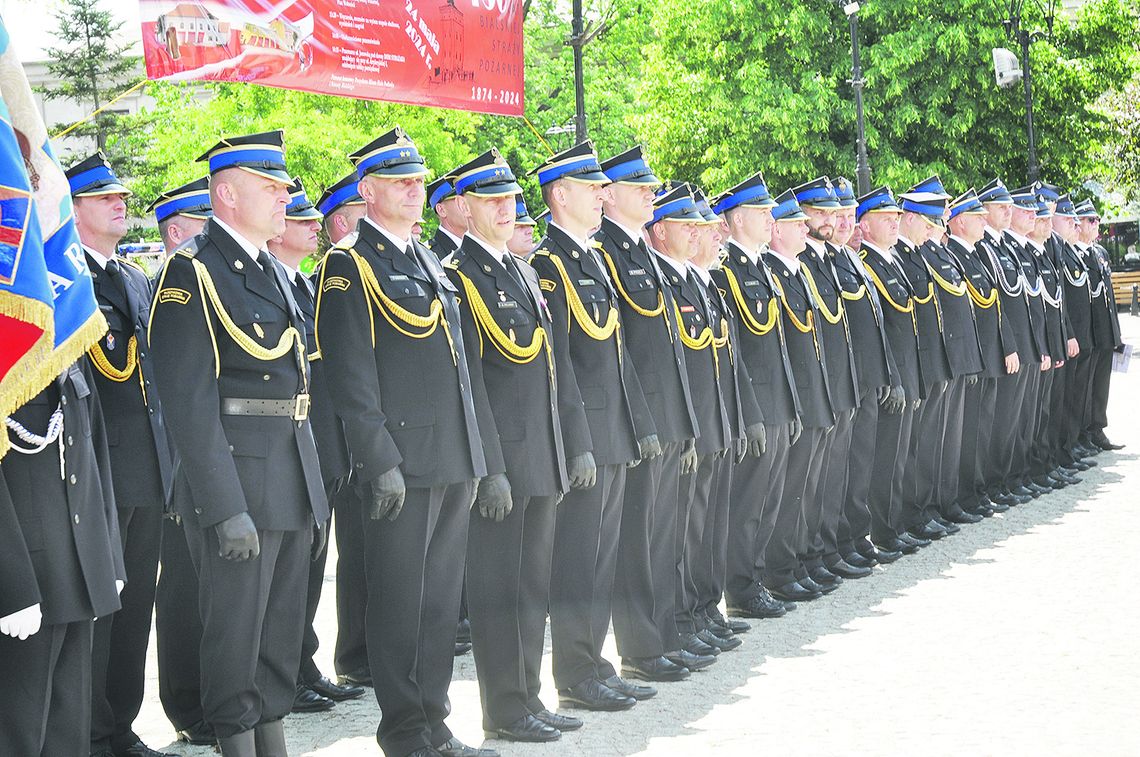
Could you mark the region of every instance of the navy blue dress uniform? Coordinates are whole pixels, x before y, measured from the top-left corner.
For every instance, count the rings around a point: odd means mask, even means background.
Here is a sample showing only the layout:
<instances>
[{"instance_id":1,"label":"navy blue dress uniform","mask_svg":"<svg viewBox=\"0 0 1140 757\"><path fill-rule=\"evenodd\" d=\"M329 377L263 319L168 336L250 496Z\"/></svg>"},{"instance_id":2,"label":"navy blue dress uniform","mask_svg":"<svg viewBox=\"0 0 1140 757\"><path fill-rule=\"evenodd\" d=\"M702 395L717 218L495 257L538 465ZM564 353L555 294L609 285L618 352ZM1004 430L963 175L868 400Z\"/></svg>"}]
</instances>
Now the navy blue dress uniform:
<instances>
[{"instance_id":1,"label":"navy blue dress uniform","mask_svg":"<svg viewBox=\"0 0 1140 757\"><path fill-rule=\"evenodd\" d=\"M859 404L859 389L851 334L841 286L832 256L825 242L809 237L805 249L798 258L818 313L816 328L822 343L836 423L825 439L820 453L824 460L819 484L805 512L809 542L801 556L802 572L797 575L809 574L819 583L835 583L830 567L849 576L867 575L860 569L840 564L838 533L847 485L847 469L855 414ZM819 177L792 190L801 207L812 207L824 210L838 210L841 206L833 186L827 177Z\"/></svg>"},{"instance_id":2,"label":"navy blue dress uniform","mask_svg":"<svg viewBox=\"0 0 1140 757\"><path fill-rule=\"evenodd\" d=\"M799 266L772 251L765 253L764 259L772 273L773 284L779 296L780 315L799 401L801 433L790 446L784 485L773 531L766 550L763 582L775 597L785 600L812 599L820 597L819 586L805 575L798 555L804 552L808 541L805 510L813 502L822 472L824 459L820 451L836 420L825 354L826 347L818 326L819 315L807 280ZM772 213L777 223L803 223L807 218L789 189L775 199L777 204Z\"/></svg>"},{"instance_id":3,"label":"navy blue dress uniform","mask_svg":"<svg viewBox=\"0 0 1140 757\"><path fill-rule=\"evenodd\" d=\"M766 451L759 457L748 456L735 465L730 496L730 531L727 555L726 603L730 614L748 617L777 617L786 613L783 603L775 600L761 582L768 541L772 536L781 499L789 447L798 422L799 402L779 311L780 297L760 250L746 250L741 242L729 237L720 266L712 271L713 279L725 293L726 304L737 322L736 356L744 366L766 430ZM712 209L721 214L776 207L759 171L718 197Z\"/></svg>"},{"instance_id":4,"label":"navy blue dress uniform","mask_svg":"<svg viewBox=\"0 0 1140 757\"><path fill-rule=\"evenodd\" d=\"M371 673L382 714L376 737L387 755L404 755L417 749L439 747L453 738L444 721L450 710L448 698L470 510L477 480L496 471L483 448L495 444L494 436L482 437L480 429L493 423L484 385L473 375L461 332L458 293L434 255L415 240L398 239L366 215L350 244L327 254L319 278L316 335L334 405L343 423L354 476L368 510L384 505L385 492L407 489L400 517L377 519L364 515L367 583L367 649ZM414 142L397 126L350 156L362 180L373 175L383 179L420 178L428 172Z\"/></svg>"},{"instance_id":5,"label":"navy blue dress uniform","mask_svg":"<svg viewBox=\"0 0 1140 757\"><path fill-rule=\"evenodd\" d=\"M554 679L561 699L571 705L591 706L598 681L624 685L600 652L609 627L627 464L641 459L641 442L655 436L656 429L621 331L621 314L616 287L605 270L596 242L572 238L553 218L531 259L554 319L554 350L569 352L588 423L593 459L597 467L595 485L570 491L558 508L550 598L550 613ZM532 171L543 188L560 181L594 184L609 184L588 141L552 157ZM633 700L612 689L600 692L610 707L629 707Z\"/></svg>"},{"instance_id":6,"label":"navy blue dress uniform","mask_svg":"<svg viewBox=\"0 0 1140 757\"><path fill-rule=\"evenodd\" d=\"M836 556L857 569L869 567L883 557L870 542L871 520L869 494L873 469L879 412L901 412L904 394L886 334L880 296L856 252L848 247L827 243L826 248L834 266L844 305L859 391L859 404L851 426L851 441L845 461L847 480L836 535ZM849 180L839 176L832 184L841 207L856 208L858 204ZM830 569L836 564L825 559L825 565Z\"/></svg>"},{"instance_id":7,"label":"navy blue dress uniform","mask_svg":"<svg viewBox=\"0 0 1140 757\"><path fill-rule=\"evenodd\" d=\"M472 374L480 373L487 389L494 426L480 429L485 437L498 440L491 446L492 466L504 468L510 487L511 509L505 516L473 508L470 518L467 571L468 609L483 711L483 726L489 735L528 741L556 740L561 732L548 721L559 722L538 697L555 528L555 505L569 486L566 459L590 450L590 435L568 352L555 353L552 342L554 325L536 273L527 263L477 237L473 228L445 265L449 279L460 293L465 351L472 356ZM510 168L496 150L488 151L453 172L459 197L510 197L522 192Z\"/></svg>"},{"instance_id":8,"label":"navy blue dress uniform","mask_svg":"<svg viewBox=\"0 0 1140 757\"><path fill-rule=\"evenodd\" d=\"M303 320L278 264L264 251L238 236L215 216L198 236L168 259L157 286L151 313L150 330L158 384L179 387L180 401L166 406L167 423L181 462L175 478L174 505L182 518L200 582L199 601L203 627L201 658L204 717L223 744L241 751L253 743L252 730L276 734L293 701L302 634L305 583L314 523L323 524L329 516L312 432L307 418L309 374L305 352ZM280 131L223 140L201 157L209 162L212 181L225 170L245 170L288 186ZM216 525L246 515L256 528L261 554L251 561L232 561L221 556Z\"/></svg>"},{"instance_id":9,"label":"navy blue dress uniform","mask_svg":"<svg viewBox=\"0 0 1140 757\"><path fill-rule=\"evenodd\" d=\"M306 351L309 357L310 373L310 421L317 450L322 480L331 509L349 471L349 459L340 423L333 408L315 338L316 297L314 281L299 271L295 271L286 266L287 279L294 299L304 319ZM326 679L313 659L320 644L314 624L324 582L328 543L327 539L322 549L314 555L309 567L301 657L297 681L299 689L293 710L298 711L298 705L326 709L332 705L308 694L307 688L320 696L338 701L363 696L364 689L353 685L338 687ZM290 201L286 208L286 221L307 222L320 221L324 216L310 201L300 179L295 179L290 189Z\"/></svg>"},{"instance_id":10,"label":"navy blue dress uniform","mask_svg":"<svg viewBox=\"0 0 1140 757\"><path fill-rule=\"evenodd\" d=\"M920 339L915 317L913 291L891 249L881 249L864 237L859 256L880 298L884 327L899 384L903 390L905 402L900 413L879 413L870 490L871 539L879 550L912 552L917 548L908 542L905 533L910 526L904 522L903 506L912 496L903 486L915 410L925 393L919 350ZM869 213L902 213L888 187L880 187L858 199L857 216L860 220Z\"/></svg>"},{"instance_id":11,"label":"navy blue dress uniform","mask_svg":"<svg viewBox=\"0 0 1140 757\"><path fill-rule=\"evenodd\" d=\"M924 399L915 413L904 484L907 492L903 516L908 527L917 538L940 538L950 531L931 519L931 513L936 511L940 474L944 424L946 419L947 389L954 374L950 364L940 305L935 293L936 283L921 251L922 243L910 240L901 235L893 250L913 293L915 318L919 336L919 353L924 385ZM928 223L938 226L942 221L944 200L930 193L907 193L900 196L900 205L904 212L914 213Z\"/></svg>"},{"instance_id":12,"label":"navy blue dress uniform","mask_svg":"<svg viewBox=\"0 0 1140 757\"><path fill-rule=\"evenodd\" d=\"M157 390L153 382L153 363L146 331L151 299L151 282L141 269L123 259L84 248L99 307L108 323L108 331L88 352L105 423L111 462L110 474L114 485L120 537L128 583L121 595L121 610L95 623L92 662L91 752L121 752L141 741L131 728L143 701L146 657L155 597L163 512L172 482L172 458ZM115 175L100 152L72 165L67 171L73 198L131 194Z\"/></svg>"},{"instance_id":13,"label":"navy blue dress uniform","mask_svg":"<svg viewBox=\"0 0 1140 757\"><path fill-rule=\"evenodd\" d=\"M82 360L66 369L56 380L11 415L5 430L13 447L0 462L0 618L39 603L42 614L41 630L23 641L0 634L0 677L20 691L0 708L0 753L7 755L88 755L91 731L92 618L107 617L121 608L116 583L127 579L123 563L103 415L90 369Z\"/></svg>"},{"instance_id":14,"label":"navy blue dress uniform","mask_svg":"<svg viewBox=\"0 0 1140 757\"><path fill-rule=\"evenodd\" d=\"M203 722L199 652L202 630L197 598L199 588L197 576L180 519L176 517L163 518L160 553L161 570L158 577L154 606L160 701L168 718L181 738L193 743L215 744L213 734ZM148 207L159 224L177 216L204 221L212 216L208 177L203 177L164 192ZM151 294L147 295L147 308L151 303ZM167 440L172 452L173 443Z\"/></svg>"},{"instance_id":15,"label":"navy blue dress uniform","mask_svg":"<svg viewBox=\"0 0 1140 757\"><path fill-rule=\"evenodd\" d=\"M988 426L997 409L998 382L1007 375L1005 360L1007 355L1015 353L1013 336L1007 319L1003 318L999 304L998 285L977 244L952 234L947 241L944 252L956 262L972 304L980 351L981 369L978 382L967 385L965 389L957 501L965 512L982 516L1007 510L1008 506L992 502L988 496L989 489L997 483L995 458L999 453L994 444L999 435ZM985 211L972 188L949 203L950 219L963 215L985 216Z\"/></svg>"},{"instance_id":16,"label":"navy blue dress uniform","mask_svg":"<svg viewBox=\"0 0 1140 757\"><path fill-rule=\"evenodd\" d=\"M1083 254L1090 277L1090 294L1092 301L1093 360L1092 385L1086 415L1087 420L1081 432L1082 443L1101 449L1118 449L1120 445L1115 445L1109 441L1104 432L1108 424L1107 411L1112 364L1112 354L1123 347L1120 327L1111 280L1112 271L1107 251L1095 242L1084 247ZM1091 201L1087 201L1078 208L1079 217L1086 219L1100 219Z\"/></svg>"},{"instance_id":17,"label":"navy blue dress uniform","mask_svg":"<svg viewBox=\"0 0 1140 757\"><path fill-rule=\"evenodd\" d=\"M455 177L450 174L439 177L428 185L425 190L428 196L427 203L428 207L434 209L438 203L444 202L457 196L455 189ZM429 249L442 261L455 253L459 245L459 241L440 225L436 231L429 243Z\"/></svg>"},{"instance_id":18,"label":"navy blue dress uniform","mask_svg":"<svg viewBox=\"0 0 1140 757\"><path fill-rule=\"evenodd\" d=\"M662 657L677 635L673 606L676 565L674 559L682 446L695 438L697 426L671 288L667 286L661 266L641 235L641 229L629 229L605 216L594 238L619 296L623 338L639 380L664 453L628 470L622 509L612 613L618 652L623 659L622 675L653 680L675 679L687 674L676 665L662 663ZM653 173L638 145L600 163L610 181L655 187L662 183Z\"/></svg>"},{"instance_id":19,"label":"navy blue dress uniform","mask_svg":"<svg viewBox=\"0 0 1140 757\"><path fill-rule=\"evenodd\" d=\"M365 558L364 533L360 526L363 516L362 503L353 480L347 478L330 497L330 509L334 511L333 524L337 547L336 589L337 636L334 648L334 670L341 685L371 682L368 666L365 626L367 595L365 576ZM349 206L364 206L358 190L359 178L355 170L325 189L315 206L325 220L327 230L330 216ZM319 433L314 425L315 436Z\"/></svg>"}]
</instances>

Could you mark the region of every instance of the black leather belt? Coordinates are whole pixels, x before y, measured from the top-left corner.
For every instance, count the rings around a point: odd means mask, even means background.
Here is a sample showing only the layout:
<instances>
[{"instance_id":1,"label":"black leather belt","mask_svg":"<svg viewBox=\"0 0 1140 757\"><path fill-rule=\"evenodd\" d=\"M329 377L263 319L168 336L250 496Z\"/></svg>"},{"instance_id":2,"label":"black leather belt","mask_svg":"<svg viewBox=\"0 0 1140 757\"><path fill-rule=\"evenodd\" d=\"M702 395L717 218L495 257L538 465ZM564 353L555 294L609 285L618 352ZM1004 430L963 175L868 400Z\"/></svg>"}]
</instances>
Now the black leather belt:
<instances>
[{"instance_id":1,"label":"black leather belt","mask_svg":"<svg viewBox=\"0 0 1140 757\"><path fill-rule=\"evenodd\" d=\"M308 418L310 399L309 394L300 394L292 398L284 399L221 398L221 411L223 415L246 416L266 416L289 417L297 421L302 421Z\"/></svg>"}]
</instances>

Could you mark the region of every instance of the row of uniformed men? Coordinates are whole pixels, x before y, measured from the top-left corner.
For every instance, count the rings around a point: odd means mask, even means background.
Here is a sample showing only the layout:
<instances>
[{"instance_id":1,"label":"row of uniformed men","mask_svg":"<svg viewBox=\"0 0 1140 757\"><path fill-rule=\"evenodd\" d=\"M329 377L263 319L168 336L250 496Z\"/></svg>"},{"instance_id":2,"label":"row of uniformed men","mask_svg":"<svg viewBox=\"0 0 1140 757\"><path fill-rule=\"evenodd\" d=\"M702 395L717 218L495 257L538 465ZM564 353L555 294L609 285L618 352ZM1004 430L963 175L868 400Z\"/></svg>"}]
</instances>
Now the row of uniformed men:
<instances>
[{"instance_id":1,"label":"row of uniformed men","mask_svg":"<svg viewBox=\"0 0 1140 757\"><path fill-rule=\"evenodd\" d=\"M530 265L523 262L532 227L510 169L493 150L424 188L425 166L412 141L397 128L351 156L357 171L327 190L315 210L286 172L279 132L225 140L207 153L212 177L166 193L154 206L168 248L203 231L166 265L150 314L146 278L115 261L126 192L98 157L70 170L80 227L111 332L92 354L105 415L120 426L111 460L129 585L142 595L105 622L116 644L95 653L93 750L152 755L129 729L138 708L157 557L158 506L172 484L186 535L167 525L158 611L162 702L184 738L219 740L226 754L274 754L284 746L280 720L291 708L318 709L375 681L383 716L377 737L387 753L471 753L444 726L463 566L487 735L547 742L582 721L549 711L538 697L538 669L548 605L560 703L594 709L626 709L655 691L627 680L675 681L713 663L748 625L720 614L773 618L949 531L1068 481L1093 443L1102 445L1108 374L1103 359L1119 341L1103 250L1076 239L1066 204L1025 241L1050 187L1005 192L1000 182L951 202L935 178L912 190L899 208L885 189L856 201L846 181L812 181L773 200L758 173L709 203L685 184L664 192L637 147L600 164L587 143L553 157L536 171L553 220ZM312 624L323 570L323 530L310 550L308 524L324 524L326 494L336 502L339 547L337 685L315 669ZM321 213L334 249L320 271L319 292L295 269L314 250ZM447 260L446 270L412 236L427 192L442 224L431 249ZM184 396L165 408L173 444L167 444L152 378ZM622 660L621 675L600 654L611 614ZM996 407L1010 416L997 440L978 426ZM846 246L856 219L865 239L860 254ZM146 353L148 326L157 334L153 373ZM171 482L171 449L182 459Z\"/></svg>"}]
</instances>

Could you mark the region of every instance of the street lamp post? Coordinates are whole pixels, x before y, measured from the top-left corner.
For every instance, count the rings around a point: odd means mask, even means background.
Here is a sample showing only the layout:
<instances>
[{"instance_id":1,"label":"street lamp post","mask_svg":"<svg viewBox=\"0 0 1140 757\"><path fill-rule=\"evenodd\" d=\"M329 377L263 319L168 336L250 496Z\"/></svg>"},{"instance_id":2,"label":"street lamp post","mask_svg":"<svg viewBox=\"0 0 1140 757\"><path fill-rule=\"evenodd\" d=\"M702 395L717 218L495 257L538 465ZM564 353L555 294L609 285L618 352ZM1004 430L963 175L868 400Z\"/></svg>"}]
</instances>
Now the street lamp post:
<instances>
[{"instance_id":1,"label":"street lamp post","mask_svg":"<svg viewBox=\"0 0 1140 757\"><path fill-rule=\"evenodd\" d=\"M583 7L582 0L573 0L572 11L572 36L570 42L573 49L575 101L575 143L580 143L586 140L586 119L584 95L583 51L584 39Z\"/></svg>"},{"instance_id":2,"label":"street lamp post","mask_svg":"<svg viewBox=\"0 0 1140 757\"><path fill-rule=\"evenodd\" d=\"M1030 47L1033 42L1048 37L1052 31L1056 10L1056 0L1031 0L1042 14L1046 27L1046 32L1030 31L1022 27L1022 14L1026 0L1010 0L1009 16L1002 22L1009 38L1018 42L1021 54L1021 76L1023 84L1026 114L1026 126L1028 155L1027 178L1030 183L1036 182L1041 175L1036 146L1036 137L1033 120L1033 103L1032 78L1030 60ZM995 71L998 75L998 84L1004 86L1001 72ZM1005 81L1009 84L1015 83L1006 73Z\"/></svg>"},{"instance_id":3,"label":"street lamp post","mask_svg":"<svg viewBox=\"0 0 1140 757\"><path fill-rule=\"evenodd\" d=\"M839 0L848 19L851 39L852 77L849 82L853 88L856 108L856 184L859 195L867 194L871 188L871 171L868 159L865 131L863 99L863 90L865 83L862 74L859 52L858 27L858 13L860 6L858 2L846 2Z\"/></svg>"}]
</instances>

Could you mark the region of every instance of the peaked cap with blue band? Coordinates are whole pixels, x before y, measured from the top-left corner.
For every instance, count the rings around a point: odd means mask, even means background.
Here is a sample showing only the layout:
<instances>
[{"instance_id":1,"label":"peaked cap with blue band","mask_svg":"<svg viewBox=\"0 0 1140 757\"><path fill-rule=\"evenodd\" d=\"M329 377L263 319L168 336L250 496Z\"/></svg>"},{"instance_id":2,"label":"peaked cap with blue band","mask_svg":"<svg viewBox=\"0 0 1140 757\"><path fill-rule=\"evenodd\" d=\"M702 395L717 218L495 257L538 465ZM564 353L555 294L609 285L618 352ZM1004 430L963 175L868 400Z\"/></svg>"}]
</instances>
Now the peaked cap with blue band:
<instances>
[{"instance_id":1,"label":"peaked cap with blue band","mask_svg":"<svg viewBox=\"0 0 1140 757\"><path fill-rule=\"evenodd\" d=\"M735 186L725 191L713 200L712 208L715 213L722 214L737 207L774 208L777 204L770 194L761 172L757 172Z\"/></svg>"},{"instance_id":2,"label":"peaked cap with blue band","mask_svg":"<svg viewBox=\"0 0 1140 757\"><path fill-rule=\"evenodd\" d=\"M983 203L1006 204L1012 204L1013 200L1008 190L1000 179L995 178L981 189L978 193L979 200Z\"/></svg>"},{"instance_id":3,"label":"peaked cap with blue band","mask_svg":"<svg viewBox=\"0 0 1140 757\"><path fill-rule=\"evenodd\" d=\"M470 195L481 197L499 197L515 195L522 191L509 165L496 148L492 148L449 174L454 180L454 188L458 196Z\"/></svg>"},{"instance_id":4,"label":"peaked cap with blue band","mask_svg":"<svg viewBox=\"0 0 1140 757\"><path fill-rule=\"evenodd\" d=\"M1099 219L1100 215L1091 199L1087 199L1076 205L1075 210L1079 218L1094 218Z\"/></svg>"},{"instance_id":5,"label":"peaked cap with blue band","mask_svg":"<svg viewBox=\"0 0 1140 757\"><path fill-rule=\"evenodd\" d=\"M1043 196L1038 195L1037 202L1037 207L1035 213L1035 218L1052 218L1054 214L1050 209L1049 205Z\"/></svg>"},{"instance_id":6,"label":"peaked cap with blue band","mask_svg":"<svg viewBox=\"0 0 1140 757\"><path fill-rule=\"evenodd\" d=\"M690 185L685 182L671 187L666 191L661 192L654 201L654 211L652 220L645 226L650 226L663 221L698 223L703 223L705 219L698 209L695 202Z\"/></svg>"},{"instance_id":7,"label":"peaked cap with blue band","mask_svg":"<svg viewBox=\"0 0 1140 757\"><path fill-rule=\"evenodd\" d=\"M914 213L921 216L935 225L942 226L948 198L944 195L927 192L908 192L899 196L901 207L904 212Z\"/></svg>"},{"instance_id":8,"label":"peaked cap with blue band","mask_svg":"<svg viewBox=\"0 0 1140 757\"><path fill-rule=\"evenodd\" d=\"M1075 217L1078 215L1073 203L1069 194L1063 194L1058 198L1054 213L1059 216L1066 217Z\"/></svg>"},{"instance_id":9,"label":"peaked cap with blue band","mask_svg":"<svg viewBox=\"0 0 1140 757\"><path fill-rule=\"evenodd\" d=\"M515 225L536 226L538 222L530 215L523 196L521 193L516 196L516 208Z\"/></svg>"},{"instance_id":10,"label":"peaked cap with blue band","mask_svg":"<svg viewBox=\"0 0 1140 757\"><path fill-rule=\"evenodd\" d=\"M163 192L147 207L147 212L154 212L156 220L160 224L173 216L180 215L196 219L209 219L213 214L209 191L209 177L202 177L179 187Z\"/></svg>"},{"instance_id":11,"label":"peaked cap with blue band","mask_svg":"<svg viewBox=\"0 0 1140 757\"><path fill-rule=\"evenodd\" d=\"M527 175L537 175L540 187L560 179L567 179L588 184L607 184L612 182L603 171L599 163L591 141L587 140L559 153L554 155L532 170Z\"/></svg>"},{"instance_id":12,"label":"peaked cap with blue band","mask_svg":"<svg viewBox=\"0 0 1140 757\"><path fill-rule=\"evenodd\" d=\"M454 171L446 175L440 177L427 185L426 190L428 207L434 209L438 203L443 202L456 196L455 192L454 177Z\"/></svg>"},{"instance_id":13,"label":"peaked cap with blue band","mask_svg":"<svg viewBox=\"0 0 1140 757\"><path fill-rule=\"evenodd\" d=\"M1038 194L1041 195L1046 202L1055 202L1060 198L1062 191L1058 186L1046 183L1038 182L1035 186Z\"/></svg>"},{"instance_id":14,"label":"peaked cap with blue band","mask_svg":"<svg viewBox=\"0 0 1140 757\"><path fill-rule=\"evenodd\" d=\"M705 223L710 225L714 224L719 225L721 220L718 216L712 209L709 202L701 189L697 188L693 192L694 202Z\"/></svg>"},{"instance_id":15,"label":"peaked cap with blue band","mask_svg":"<svg viewBox=\"0 0 1140 757\"><path fill-rule=\"evenodd\" d=\"M902 209L897 204L889 187L884 185L877 188L859 198L856 212L857 220L869 213L880 213L884 212L901 213Z\"/></svg>"},{"instance_id":16,"label":"peaked cap with blue band","mask_svg":"<svg viewBox=\"0 0 1140 757\"><path fill-rule=\"evenodd\" d=\"M1036 210L1038 199L1037 191L1035 186L1032 185L1008 191L1010 197L1015 207L1028 210Z\"/></svg>"},{"instance_id":17,"label":"peaked cap with blue band","mask_svg":"<svg viewBox=\"0 0 1140 757\"><path fill-rule=\"evenodd\" d=\"M287 220L301 221L306 220L321 220L323 216L309 199L304 189L301 179L297 177L289 189L290 197L285 216Z\"/></svg>"},{"instance_id":18,"label":"peaked cap with blue band","mask_svg":"<svg viewBox=\"0 0 1140 757\"><path fill-rule=\"evenodd\" d=\"M289 185L293 182L286 169L283 133L280 129L268 132L236 137L224 138L195 160L208 162L211 177L224 169L237 168Z\"/></svg>"},{"instance_id":19,"label":"peaked cap with blue band","mask_svg":"<svg viewBox=\"0 0 1140 757\"><path fill-rule=\"evenodd\" d=\"M72 197L92 196L118 194L130 196L132 192L124 186L115 174L104 154L100 151L85 158L67 169L65 173L68 180Z\"/></svg>"},{"instance_id":20,"label":"peaked cap with blue band","mask_svg":"<svg viewBox=\"0 0 1140 757\"><path fill-rule=\"evenodd\" d=\"M330 186L326 188L318 200L316 207L323 216L328 216L345 206L356 205L363 205L364 201L358 191L359 178L355 172L345 176Z\"/></svg>"},{"instance_id":21,"label":"peaked cap with blue band","mask_svg":"<svg viewBox=\"0 0 1140 757\"><path fill-rule=\"evenodd\" d=\"M646 160L641 146L637 145L625 151L600 163L601 170L611 182L657 186L663 184L653 172Z\"/></svg>"},{"instance_id":22,"label":"peaked cap with blue band","mask_svg":"<svg viewBox=\"0 0 1140 757\"><path fill-rule=\"evenodd\" d=\"M776 206L771 210L774 221L805 221L808 217L803 212L801 207L796 199L794 190L787 190L775 199Z\"/></svg>"},{"instance_id":23,"label":"peaked cap with blue band","mask_svg":"<svg viewBox=\"0 0 1140 757\"><path fill-rule=\"evenodd\" d=\"M975 188L971 188L950 202L950 217L954 218L960 215L986 215L986 211L979 199Z\"/></svg>"},{"instance_id":24,"label":"peaked cap with blue band","mask_svg":"<svg viewBox=\"0 0 1140 757\"><path fill-rule=\"evenodd\" d=\"M935 174L918 183L911 188L908 193L928 193L938 195L949 201L952 196L948 193L942 181L939 176Z\"/></svg>"},{"instance_id":25,"label":"peaked cap with blue band","mask_svg":"<svg viewBox=\"0 0 1140 757\"><path fill-rule=\"evenodd\" d=\"M348 156L357 170L358 178L362 179L368 175L398 179L425 176L429 173L424 160L413 141L401 127L397 126Z\"/></svg>"},{"instance_id":26,"label":"peaked cap with blue band","mask_svg":"<svg viewBox=\"0 0 1140 757\"><path fill-rule=\"evenodd\" d=\"M833 182L833 186L838 200L841 207L848 208L846 207L855 208L858 204L854 191L854 187L847 178L842 176L836 178Z\"/></svg>"},{"instance_id":27,"label":"peaked cap with blue band","mask_svg":"<svg viewBox=\"0 0 1140 757\"><path fill-rule=\"evenodd\" d=\"M822 209L838 209L840 205L833 187L828 177L822 176L795 187L792 191L798 204L802 207L804 206Z\"/></svg>"}]
</instances>

